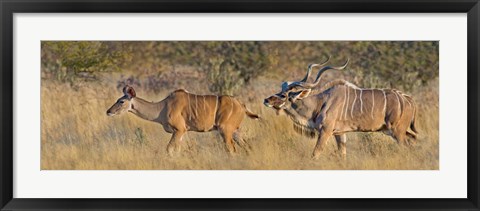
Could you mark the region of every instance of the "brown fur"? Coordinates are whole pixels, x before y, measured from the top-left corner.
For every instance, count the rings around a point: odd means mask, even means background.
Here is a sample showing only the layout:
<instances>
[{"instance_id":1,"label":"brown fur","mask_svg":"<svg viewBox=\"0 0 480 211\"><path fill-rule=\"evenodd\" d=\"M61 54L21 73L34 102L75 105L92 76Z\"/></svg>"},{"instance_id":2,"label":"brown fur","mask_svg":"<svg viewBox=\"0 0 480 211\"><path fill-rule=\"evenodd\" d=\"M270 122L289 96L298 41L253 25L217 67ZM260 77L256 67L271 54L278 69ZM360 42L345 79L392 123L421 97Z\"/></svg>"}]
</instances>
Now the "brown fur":
<instances>
[{"instance_id":1,"label":"brown fur","mask_svg":"<svg viewBox=\"0 0 480 211\"><path fill-rule=\"evenodd\" d=\"M391 89L362 89L344 80L335 80L327 83L322 88L313 90L302 88L298 86L285 89L280 93L271 96L265 100L264 104L278 110L284 110L296 123L301 122L304 126L315 130L319 133L317 144L313 153L313 157L318 157L324 147L330 136L335 136L339 149L342 153L346 152L345 145L346 139L343 135L349 132L371 132L380 131L389 133L399 144L405 144L408 138L415 139L418 133L414 126L416 112L415 103L411 97L397 90Z\"/></svg>"},{"instance_id":2,"label":"brown fur","mask_svg":"<svg viewBox=\"0 0 480 211\"><path fill-rule=\"evenodd\" d=\"M144 119L158 123L162 125L165 131L173 134L167 147L167 151L170 155L175 151L180 151L181 141L184 134L188 131L207 132L207 131L218 130L222 136L227 149L231 153L237 152L233 141L240 140L238 130L245 114L249 117L255 119L260 117L247 109L245 105L234 98L230 96L202 95L191 94L185 90L180 89L173 92L163 100L155 103L149 102L137 97L132 87L127 86L123 89L124 94L107 112L109 116L121 113L123 111L129 111ZM244 140L237 142L240 144L244 143Z\"/></svg>"}]
</instances>

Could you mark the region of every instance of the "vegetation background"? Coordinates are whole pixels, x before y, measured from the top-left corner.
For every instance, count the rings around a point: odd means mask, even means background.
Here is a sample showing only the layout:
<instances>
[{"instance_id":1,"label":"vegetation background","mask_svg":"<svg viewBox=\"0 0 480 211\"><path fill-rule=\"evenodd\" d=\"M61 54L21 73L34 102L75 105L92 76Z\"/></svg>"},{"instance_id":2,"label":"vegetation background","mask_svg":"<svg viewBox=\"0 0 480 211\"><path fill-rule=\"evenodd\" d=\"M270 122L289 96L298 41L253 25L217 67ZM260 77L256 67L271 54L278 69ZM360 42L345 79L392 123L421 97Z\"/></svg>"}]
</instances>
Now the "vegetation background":
<instances>
[{"instance_id":1,"label":"vegetation background","mask_svg":"<svg viewBox=\"0 0 480 211\"><path fill-rule=\"evenodd\" d=\"M439 169L439 112L438 108L439 86L439 43L435 41L307 41L257 41L198 41L159 42L43 41L42 46L41 71L42 75L41 100L41 170L66 169ZM412 95L418 106L417 127L421 133L416 145L406 148L398 146L390 137L380 133L351 133L347 135L347 159L343 160L337 152L334 141L330 141L322 157L316 161L309 159L316 140L300 136L294 132L291 121L286 116L276 116L274 111L261 105L264 98L280 91L281 82L301 79L304 75L308 64L323 62L330 55L330 64L343 64L346 58L351 58L346 70L325 73L324 81L340 78L348 80L360 87L371 88L396 88ZM176 89L183 88L198 94L224 94L233 95L247 104L250 109L261 116L262 120L245 119L241 127L243 136L254 149L249 153L242 151L237 156L229 156L220 137L216 132L200 133L190 132L184 137L183 152L173 157L168 157L165 150L170 136L160 125L143 120L131 114L109 117L104 113L122 94L121 90L126 83L136 88L137 96L150 101L159 101Z\"/></svg>"}]
</instances>

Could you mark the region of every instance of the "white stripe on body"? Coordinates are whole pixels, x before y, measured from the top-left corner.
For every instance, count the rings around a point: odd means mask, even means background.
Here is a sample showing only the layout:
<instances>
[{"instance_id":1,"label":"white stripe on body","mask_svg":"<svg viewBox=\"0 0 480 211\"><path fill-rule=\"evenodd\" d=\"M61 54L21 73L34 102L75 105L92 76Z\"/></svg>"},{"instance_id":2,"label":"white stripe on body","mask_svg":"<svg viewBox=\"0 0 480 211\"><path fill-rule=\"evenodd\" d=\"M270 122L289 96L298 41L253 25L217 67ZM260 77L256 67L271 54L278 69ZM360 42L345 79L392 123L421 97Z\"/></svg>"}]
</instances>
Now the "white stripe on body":
<instances>
[{"instance_id":1,"label":"white stripe on body","mask_svg":"<svg viewBox=\"0 0 480 211\"><path fill-rule=\"evenodd\" d=\"M360 89L360 98L361 110L361 114L363 114L363 102L362 97L363 93L363 89Z\"/></svg>"},{"instance_id":2,"label":"white stripe on body","mask_svg":"<svg viewBox=\"0 0 480 211\"><path fill-rule=\"evenodd\" d=\"M405 106L404 99L399 91L395 90L396 96L397 94L397 100L399 97L402 101L402 103L400 106L399 104L400 108L400 116L399 118L401 119L403 115L405 110ZM401 123L399 122L398 122L397 125ZM400 104L400 102L398 103Z\"/></svg>"},{"instance_id":3,"label":"white stripe on body","mask_svg":"<svg viewBox=\"0 0 480 211\"><path fill-rule=\"evenodd\" d=\"M355 103L357 98L357 94L356 91L358 90L354 89L355 95L355 96L354 100L352 104L352 108L350 114L351 114L351 118L353 118L353 114Z\"/></svg>"},{"instance_id":4,"label":"white stripe on body","mask_svg":"<svg viewBox=\"0 0 480 211\"><path fill-rule=\"evenodd\" d=\"M385 90L382 89L382 92L384 96L384 105L383 112L384 116L386 116L386 112L387 100Z\"/></svg>"},{"instance_id":5,"label":"white stripe on body","mask_svg":"<svg viewBox=\"0 0 480 211\"><path fill-rule=\"evenodd\" d=\"M198 118L198 99L197 101L198 96L196 94L195 97L195 108L194 112L196 117Z\"/></svg>"},{"instance_id":6,"label":"white stripe on body","mask_svg":"<svg viewBox=\"0 0 480 211\"><path fill-rule=\"evenodd\" d=\"M374 118L374 104L375 100L374 95L375 90L372 89L371 92L372 90L372 111L371 114L373 120Z\"/></svg>"},{"instance_id":7,"label":"white stripe on body","mask_svg":"<svg viewBox=\"0 0 480 211\"><path fill-rule=\"evenodd\" d=\"M190 96L187 92L187 99L188 103L187 101L188 105L189 111L188 117L190 121L191 119L192 110L190 100Z\"/></svg>"},{"instance_id":8,"label":"white stripe on body","mask_svg":"<svg viewBox=\"0 0 480 211\"><path fill-rule=\"evenodd\" d=\"M231 97L229 97L231 104L231 106L229 114L227 119L231 119L230 118L233 112L233 107L234 107L233 103L234 103Z\"/></svg>"},{"instance_id":9,"label":"white stripe on body","mask_svg":"<svg viewBox=\"0 0 480 211\"><path fill-rule=\"evenodd\" d=\"M392 91L394 92L397 99L398 104L398 108L401 113L402 110L399 97L398 98L398 93L396 91Z\"/></svg>"},{"instance_id":10,"label":"white stripe on body","mask_svg":"<svg viewBox=\"0 0 480 211\"><path fill-rule=\"evenodd\" d=\"M203 99L203 109L204 111L203 116L206 116L207 114L205 104L205 95L201 95ZM206 126L207 122L208 121L204 121L204 128L206 131L207 128L207 124Z\"/></svg>"},{"instance_id":11,"label":"white stripe on body","mask_svg":"<svg viewBox=\"0 0 480 211\"><path fill-rule=\"evenodd\" d=\"M405 106L405 101L404 103L405 100L402 96L401 92L397 91L396 92L399 96L399 97L402 101L403 109Z\"/></svg>"},{"instance_id":12,"label":"white stripe on body","mask_svg":"<svg viewBox=\"0 0 480 211\"><path fill-rule=\"evenodd\" d=\"M206 96L205 95L201 96L203 97L203 102L204 116L207 112L206 107Z\"/></svg>"},{"instance_id":13,"label":"white stripe on body","mask_svg":"<svg viewBox=\"0 0 480 211\"><path fill-rule=\"evenodd\" d=\"M216 125L216 117L218 102L218 96L216 96L215 107L214 112L213 110L214 120L214 125Z\"/></svg>"},{"instance_id":14,"label":"white stripe on body","mask_svg":"<svg viewBox=\"0 0 480 211\"><path fill-rule=\"evenodd\" d=\"M405 99L411 108L411 106L412 106L409 100L410 99L405 98L407 97L411 97L407 95L402 93L402 95Z\"/></svg>"},{"instance_id":15,"label":"white stripe on body","mask_svg":"<svg viewBox=\"0 0 480 211\"><path fill-rule=\"evenodd\" d=\"M347 118L348 113L348 109L349 105L348 107L349 99L349 90L350 90L348 86L347 89L347 98L346 102L347 102L345 110L345 121Z\"/></svg>"},{"instance_id":16,"label":"white stripe on body","mask_svg":"<svg viewBox=\"0 0 480 211\"><path fill-rule=\"evenodd\" d=\"M343 120L343 114L345 109L344 109L346 104L347 96L347 91L348 87L345 87L345 91L344 100L342 107L340 118L340 120Z\"/></svg>"}]
</instances>

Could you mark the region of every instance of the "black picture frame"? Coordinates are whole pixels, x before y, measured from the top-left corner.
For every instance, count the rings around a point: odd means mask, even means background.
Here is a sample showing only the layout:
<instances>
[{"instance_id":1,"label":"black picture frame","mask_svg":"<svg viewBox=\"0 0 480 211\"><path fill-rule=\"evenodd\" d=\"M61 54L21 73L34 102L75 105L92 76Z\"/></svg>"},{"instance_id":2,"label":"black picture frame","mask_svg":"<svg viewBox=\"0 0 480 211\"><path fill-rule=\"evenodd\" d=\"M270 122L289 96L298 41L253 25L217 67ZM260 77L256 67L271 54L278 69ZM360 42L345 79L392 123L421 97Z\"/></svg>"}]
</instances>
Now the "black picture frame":
<instances>
[{"instance_id":1,"label":"black picture frame","mask_svg":"<svg viewBox=\"0 0 480 211\"><path fill-rule=\"evenodd\" d=\"M151 209L168 210L172 209L185 210L195 209L212 210L225 210L229 209L244 210L260 210L275 209L292 210L313 209L336 210L374 209L391 210L479 210L479 143L479 90L480 86L479 79L479 18L480 8L478 0L410 0L406 1L392 0L339 0L335 1L327 0L236 0L232 1L212 0L145 0L141 1L129 0L75 0L71 1L63 0L0 0L1 20L1 37L0 46L2 51L0 59L1 71L1 95L2 103L0 107L1 128L0 133L1 142L0 147L0 207L4 210L41 210L63 209L108 210L127 209L144 210ZM15 108L13 104L13 13L132 13L260 13L325 13L467 13L468 37L468 174L468 197L464 199L275 199L271 198L259 199L37 199L13 198L13 112Z\"/></svg>"}]
</instances>

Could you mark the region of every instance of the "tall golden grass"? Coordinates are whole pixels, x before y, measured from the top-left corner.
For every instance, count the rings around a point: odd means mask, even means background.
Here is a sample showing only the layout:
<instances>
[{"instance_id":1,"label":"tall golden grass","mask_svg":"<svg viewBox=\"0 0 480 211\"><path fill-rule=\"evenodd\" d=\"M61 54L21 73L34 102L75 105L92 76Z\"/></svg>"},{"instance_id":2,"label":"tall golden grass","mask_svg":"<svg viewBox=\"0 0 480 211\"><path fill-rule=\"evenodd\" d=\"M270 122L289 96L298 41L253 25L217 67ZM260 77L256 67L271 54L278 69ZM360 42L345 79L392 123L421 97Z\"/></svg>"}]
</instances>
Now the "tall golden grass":
<instances>
[{"instance_id":1,"label":"tall golden grass","mask_svg":"<svg viewBox=\"0 0 480 211\"><path fill-rule=\"evenodd\" d=\"M266 170L329 169L373 170L384 169L439 169L439 140L438 80L412 94L418 105L417 127L420 132L417 144L411 147L400 147L392 138L381 133L348 133L347 138L347 159L342 159L336 151L336 144L333 137L319 160L312 160L311 156L316 140L300 136L294 132L290 119L284 116L277 116L274 111L262 105L262 100L279 88L273 86L279 82L263 78L237 98L245 102L250 109L261 116L261 120L245 119L241 127L242 135L252 147L252 152L240 151L236 156L230 156L226 151L221 137L215 132L200 133L188 132L184 138L182 153L169 157L166 152L166 147L171 135L165 132L160 125L139 118L130 113L112 117L108 117L105 112L122 94L113 84L87 84L74 89L67 85L49 81L42 81L41 96L41 170L69 170L73 169L94 170L138 170L181 169ZM137 96L153 101L161 101L171 90L163 90L160 94L148 93L137 87ZM207 91L189 90L203 94Z\"/></svg>"}]
</instances>

